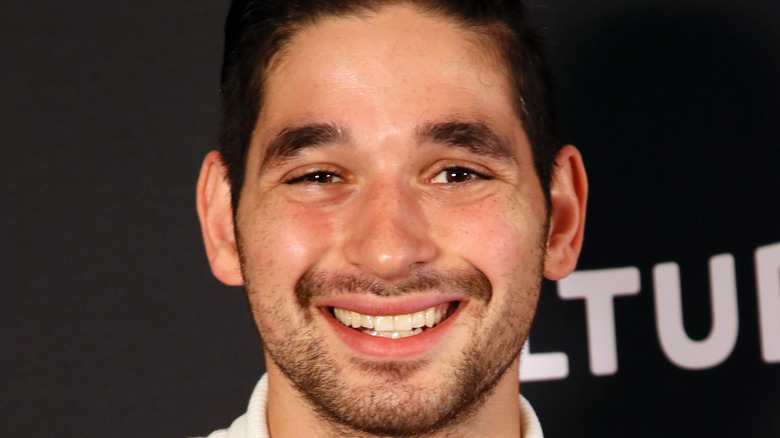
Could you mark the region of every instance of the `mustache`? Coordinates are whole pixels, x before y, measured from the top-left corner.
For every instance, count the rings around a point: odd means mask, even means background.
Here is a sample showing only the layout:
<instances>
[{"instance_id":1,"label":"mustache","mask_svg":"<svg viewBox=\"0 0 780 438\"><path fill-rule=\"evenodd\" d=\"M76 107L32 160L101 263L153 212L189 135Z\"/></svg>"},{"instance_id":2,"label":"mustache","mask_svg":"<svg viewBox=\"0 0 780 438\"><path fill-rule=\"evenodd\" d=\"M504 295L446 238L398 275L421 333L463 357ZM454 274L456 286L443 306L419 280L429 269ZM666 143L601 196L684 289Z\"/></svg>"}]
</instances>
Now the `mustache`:
<instances>
[{"instance_id":1,"label":"mustache","mask_svg":"<svg viewBox=\"0 0 780 438\"><path fill-rule=\"evenodd\" d=\"M492 297L492 286L486 275L481 271L475 268L470 269L438 271L415 271L405 280L395 283L385 283L369 277L352 274L336 273L314 270L309 270L300 278L295 287L295 295L300 306L304 309L308 309L312 300L316 298L323 298L341 293L373 295L384 297L392 297L417 292L459 293L488 303Z\"/></svg>"}]
</instances>

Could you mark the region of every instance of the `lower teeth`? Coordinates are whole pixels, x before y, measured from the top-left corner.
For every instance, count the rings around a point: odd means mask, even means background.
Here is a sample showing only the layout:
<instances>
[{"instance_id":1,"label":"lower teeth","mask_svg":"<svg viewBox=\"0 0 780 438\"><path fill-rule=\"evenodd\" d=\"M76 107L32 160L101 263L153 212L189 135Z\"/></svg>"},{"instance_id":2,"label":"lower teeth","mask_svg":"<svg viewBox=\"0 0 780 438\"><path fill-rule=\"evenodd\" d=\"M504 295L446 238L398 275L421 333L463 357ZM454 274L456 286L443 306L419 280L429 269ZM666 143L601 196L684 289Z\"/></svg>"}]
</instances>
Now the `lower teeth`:
<instances>
[{"instance_id":1,"label":"lower teeth","mask_svg":"<svg viewBox=\"0 0 780 438\"><path fill-rule=\"evenodd\" d=\"M368 329L362 330L362 332L369 335L393 339L397 339L401 338L415 335L419 334L423 332L423 328L415 328L414 330L398 331L375 331Z\"/></svg>"}]
</instances>

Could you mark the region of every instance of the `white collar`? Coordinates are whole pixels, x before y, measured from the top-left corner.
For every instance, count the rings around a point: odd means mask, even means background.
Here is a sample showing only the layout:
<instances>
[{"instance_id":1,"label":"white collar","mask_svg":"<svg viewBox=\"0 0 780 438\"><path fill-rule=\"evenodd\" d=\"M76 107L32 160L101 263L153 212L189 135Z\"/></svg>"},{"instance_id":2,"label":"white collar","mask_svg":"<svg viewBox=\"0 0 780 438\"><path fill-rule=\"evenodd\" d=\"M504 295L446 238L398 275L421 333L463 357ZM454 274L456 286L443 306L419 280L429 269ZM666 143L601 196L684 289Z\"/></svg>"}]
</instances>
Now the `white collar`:
<instances>
[{"instance_id":1,"label":"white collar","mask_svg":"<svg viewBox=\"0 0 780 438\"><path fill-rule=\"evenodd\" d=\"M246 413L235 420L228 429L219 430L212 433L206 438L269 438L266 415L268 387L268 378L266 373L260 380L252 393ZM523 433L523 438L543 438L542 430L538 419L531 405L521 394L520 397L521 425Z\"/></svg>"}]
</instances>

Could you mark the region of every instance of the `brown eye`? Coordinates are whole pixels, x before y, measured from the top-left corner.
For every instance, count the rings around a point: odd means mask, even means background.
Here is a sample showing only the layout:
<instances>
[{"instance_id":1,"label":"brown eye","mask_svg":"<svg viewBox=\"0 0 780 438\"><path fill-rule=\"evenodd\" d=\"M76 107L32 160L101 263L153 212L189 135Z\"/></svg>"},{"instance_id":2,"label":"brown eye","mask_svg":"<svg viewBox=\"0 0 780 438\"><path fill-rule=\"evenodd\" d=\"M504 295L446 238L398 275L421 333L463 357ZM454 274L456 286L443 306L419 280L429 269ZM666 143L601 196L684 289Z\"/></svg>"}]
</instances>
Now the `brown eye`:
<instances>
[{"instance_id":1,"label":"brown eye","mask_svg":"<svg viewBox=\"0 0 780 438\"><path fill-rule=\"evenodd\" d=\"M447 172L447 181L450 183L464 182L472 179L475 175L471 172L464 169L454 169L456 170L451 170Z\"/></svg>"},{"instance_id":2,"label":"brown eye","mask_svg":"<svg viewBox=\"0 0 780 438\"><path fill-rule=\"evenodd\" d=\"M432 183L443 184L451 184L464 183L476 179L489 179L482 175L467 168L461 167L451 167L441 170L431 181Z\"/></svg>"},{"instance_id":3,"label":"brown eye","mask_svg":"<svg viewBox=\"0 0 780 438\"><path fill-rule=\"evenodd\" d=\"M343 181L341 177L334 173L330 172L322 171L312 172L293 179L287 182L287 184L296 184L300 183L317 184L328 184L335 183Z\"/></svg>"}]
</instances>

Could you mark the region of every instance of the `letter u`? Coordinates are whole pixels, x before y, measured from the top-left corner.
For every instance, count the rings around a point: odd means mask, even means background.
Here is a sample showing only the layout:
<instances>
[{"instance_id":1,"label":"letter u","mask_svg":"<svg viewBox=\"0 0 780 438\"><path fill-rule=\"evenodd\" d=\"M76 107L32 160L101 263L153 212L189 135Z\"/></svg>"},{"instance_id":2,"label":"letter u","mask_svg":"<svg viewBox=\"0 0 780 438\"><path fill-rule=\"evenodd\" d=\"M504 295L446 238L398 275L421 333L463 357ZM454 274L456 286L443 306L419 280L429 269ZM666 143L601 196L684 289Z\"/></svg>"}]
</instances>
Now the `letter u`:
<instances>
[{"instance_id":1,"label":"letter u","mask_svg":"<svg viewBox=\"0 0 780 438\"><path fill-rule=\"evenodd\" d=\"M725 361L734 349L738 333L738 315L734 258L730 253L712 256L709 261L709 273L712 315L712 326L708 337L699 341L690 339L686 334L683 322L679 266L673 262L664 263L656 265L653 270L655 293L655 305L657 328L661 348L670 361L681 368L695 370L705 369L714 367Z\"/></svg>"}]
</instances>

